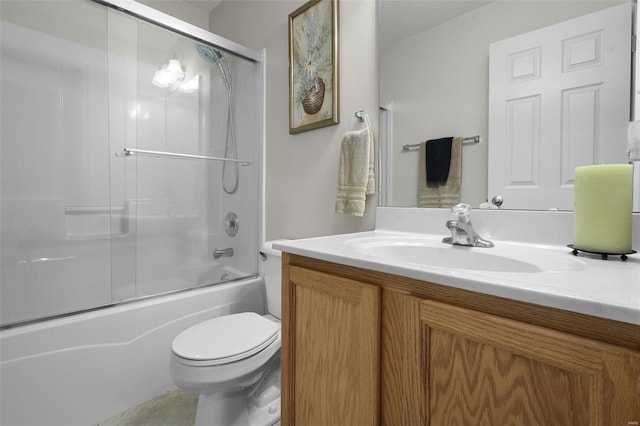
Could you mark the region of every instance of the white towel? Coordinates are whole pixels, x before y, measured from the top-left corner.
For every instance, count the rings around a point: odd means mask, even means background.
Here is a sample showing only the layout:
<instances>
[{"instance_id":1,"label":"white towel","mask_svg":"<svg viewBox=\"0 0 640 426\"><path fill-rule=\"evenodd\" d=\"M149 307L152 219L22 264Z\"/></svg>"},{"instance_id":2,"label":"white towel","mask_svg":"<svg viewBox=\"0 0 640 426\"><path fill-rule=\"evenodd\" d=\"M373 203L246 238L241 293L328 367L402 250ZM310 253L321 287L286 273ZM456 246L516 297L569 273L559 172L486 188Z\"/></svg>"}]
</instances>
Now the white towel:
<instances>
[{"instance_id":1,"label":"white towel","mask_svg":"<svg viewBox=\"0 0 640 426\"><path fill-rule=\"evenodd\" d=\"M375 193L375 180L373 172L373 142L370 130L366 128L361 130L346 132L342 140L338 182L338 190L335 205L335 212L357 216L363 216L365 208L366 195Z\"/></svg>"},{"instance_id":2,"label":"white towel","mask_svg":"<svg viewBox=\"0 0 640 426\"><path fill-rule=\"evenodd\" d=\"M460 202L462 159L462 153L461 149L462 145L462 138L454 136L451 151L451 162L449 176L446 183L442 184L427 184L426 179L426 141L420 144L418 172L418 207L452 207Z\"/></svg>"},{"instance_id":3,"label":"white towel","mask_svg":"<svg viewBox=\"0 0 640 426\"><path fill-rule=\"evenodd\" d=\"M462 137L454 137L453 139L451 151L451 162L449 176L446 183L438 187L440 202L441 207L452 207L459 203L460 203L461 189L462 156Z\"/></svg>"},{"instance_id":4,"label":"white towel","mask_svg":"<svg viewBox=\"0 0 640 426\"><path fill-rule=\"evenodd\" d=\"M437 186L435 185L428 186L426 179L426 146L427 142L422 142L419 149L418 178L418 207L440 207L439 192Z\"/></svg>"},{"instance_id":5,"label":"white towel","mask_svg":"<svg viewBox=\"0 0 640 426\"><path fill-rule=\"evenodd\" d=\"M374 168L374 163L375 157L373 135L371 129L367 129L369 134L368 137L369 152L368 173L368 178L366 192L365 190L366 195L374 194L376 191L375 179Z\"/></svg>"}]
</instances>

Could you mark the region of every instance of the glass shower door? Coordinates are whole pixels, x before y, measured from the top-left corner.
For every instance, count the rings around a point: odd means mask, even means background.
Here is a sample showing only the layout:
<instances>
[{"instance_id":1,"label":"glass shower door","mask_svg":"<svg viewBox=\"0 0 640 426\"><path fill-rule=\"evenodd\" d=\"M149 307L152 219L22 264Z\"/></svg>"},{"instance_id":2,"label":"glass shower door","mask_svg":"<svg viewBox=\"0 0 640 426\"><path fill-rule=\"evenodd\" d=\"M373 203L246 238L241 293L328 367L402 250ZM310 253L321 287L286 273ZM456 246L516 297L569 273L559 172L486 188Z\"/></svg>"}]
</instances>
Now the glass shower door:
<instances>
[{"instance_id":1,"label":"glass shower door","mask_svg":"<svg viewBox=\"0 0 640 426\"><path fill-rule=\"evenodd\" d=\"M256 276L258 272L258 191L257 64L122 12L88 0L57 1L0 1L1 31L1 122L0 175L1 203L0 326L101 307L123 301ZM238 189L229 194L222 189L223 162L183 156L239 158L238 162L227 162L227 179L236 179ZM225 217L232 212L238 216L239 231L233 235L225 233ZM230 110L236 120L232 132L229 126Z\"/></svg>"},{"instance_id":2,"label":"glass shower door","mask_svg":"<svg viewBox=\"0 0 640 426\"><path fill-rule=\"evenodd\" d=\"M121 213L112 215L113 285L114 300L124 300L257 275L257 253L251 253L247 247L257 247L258 222L256 158L255 99L255 64L192 39L115 11L109 11L109 68L111 148L113 152L137 151L132 155L113 156L111 171L112 211ZM228 162L226 170L238 169L238 191L229 195L220 189L224 162L183 156L222 158L230 153L228 146L233 141L236 145L236 157L247 163ZM240 233L232 238L224 233L224 218L228 210L237 209L243 225ZM228 123L229 101L234 115L242 114L242 126L233 127L235 140L231 141ZM233 257L214 258L214 250L233 248ZM229 68L222 69L218 64L223 57Z\"/></svg>"},{"instance_id":3,"label":"glass shower door","mask_svg":"<svg viewBox=\"0 0 640 426\"><path fill-rule=\"evenodd\" d=\"M102 6L88 2L2 1L0 5L1 57L0 61L1 95L1 206L0 323L6 324L103 305L111 301L109 150L107 104L106 9Z\"/></svg>"}]
</instances>

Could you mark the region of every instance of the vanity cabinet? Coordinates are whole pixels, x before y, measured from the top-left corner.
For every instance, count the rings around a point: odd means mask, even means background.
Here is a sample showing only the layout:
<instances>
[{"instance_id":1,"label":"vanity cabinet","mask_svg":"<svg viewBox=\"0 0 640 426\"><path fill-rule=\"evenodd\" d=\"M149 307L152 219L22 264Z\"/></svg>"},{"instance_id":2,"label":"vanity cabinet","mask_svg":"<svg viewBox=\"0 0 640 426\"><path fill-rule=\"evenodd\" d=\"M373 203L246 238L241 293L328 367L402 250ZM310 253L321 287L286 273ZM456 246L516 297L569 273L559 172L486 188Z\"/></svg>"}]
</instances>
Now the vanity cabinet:
<instances>
[{"instance_id":1,"label":"vanity cabinet","mask_svg":"<svg viewBox=\"0 0 640 426\"><path fill-rule=\"evenodd\" d=\"M407 361L409 367L405 373L412 380L405 392L419 395L412 407L395 397L396 392L383 391L386 401L383 412L383 424L394 425L397 417L404 416L404 425L505 425L510 424L533 425L627 425L640 420L640 354L635 351L554 330L443 303L390 293L395 309L404 307L414 311L410 316L419 318L417 322L405 319L404 330L396 337L394 331L399 322L385 317L386 334L393 334L384 340L383 351L387 343L395 347L412 346L416 359ZM398 355L388 357L383 385L395 379L392 364ZM419 379L411 378L411 372Z\"/></svg>"},{"instance_id":2,"label":"vanity cabinet","mask_svg":"<svg viewBox=\"0 0 640 426\"><path fill-rule=\"evenodd\" d=\"M336 425L353 426L375 425L396 426L431 425L559 425L636 425L640 420L640 326L554 309L284 253L283 258L283 352L282 426Z\"/></svg>"},{"instance_id":3,"label":"vanity cabinet","mask_svg":"<svg viewBox=\"0 0 640 426\"><path fill-rule=\"evenodd\" d=\"M349 279L294 266L283 269L283 320L282 361L287 369L282 378L286 397L281 399L283 415L287 413L288 417L282 424L311 426L344 425L372 426L378 425L379 369L380 288Z\"/></svg>"}]
</instances>

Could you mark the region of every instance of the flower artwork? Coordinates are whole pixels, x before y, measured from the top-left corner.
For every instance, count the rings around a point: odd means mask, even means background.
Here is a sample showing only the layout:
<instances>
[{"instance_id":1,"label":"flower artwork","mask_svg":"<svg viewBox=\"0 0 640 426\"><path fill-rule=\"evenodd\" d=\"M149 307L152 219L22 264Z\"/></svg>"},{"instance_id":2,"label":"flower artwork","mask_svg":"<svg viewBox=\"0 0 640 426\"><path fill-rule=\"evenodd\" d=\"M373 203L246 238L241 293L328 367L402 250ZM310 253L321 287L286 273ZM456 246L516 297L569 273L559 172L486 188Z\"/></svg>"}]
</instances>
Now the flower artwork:
<instances>
[{"instance_id":1,"label":"flower artwork","mask_svg":"<svg viewBox=\"0 0 640 426\"><path fill-rule=\"evenodd\" d=\"M296 133L338 123L337 103L337 0L311 0L289 16L290 70L290 133Z\"/></svg>"}]
</instances>

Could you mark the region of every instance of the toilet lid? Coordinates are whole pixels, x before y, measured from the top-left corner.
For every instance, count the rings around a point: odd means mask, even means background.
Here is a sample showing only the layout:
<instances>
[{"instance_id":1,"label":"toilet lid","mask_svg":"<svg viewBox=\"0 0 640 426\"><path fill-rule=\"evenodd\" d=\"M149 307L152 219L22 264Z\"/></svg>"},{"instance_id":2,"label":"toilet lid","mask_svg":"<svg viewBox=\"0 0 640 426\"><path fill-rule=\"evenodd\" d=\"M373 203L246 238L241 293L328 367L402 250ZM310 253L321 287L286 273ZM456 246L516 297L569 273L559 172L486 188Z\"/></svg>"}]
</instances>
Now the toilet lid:
<instances>
[{"instance_id":1,"label":"toilet lid","mask_svg":"<svg viewBox=\"0 0 640 426\"><path fill-rule=\"evenodd\" d=\"M236 314L221 316L195 325L185 330L174 339L172 345L173 352L181 358L198 361L211 361L211 365L231 362L246 358L264 349L277 339L279 328L278 324L252 312L245 312Z\"/></svg>"}]
</instances>

